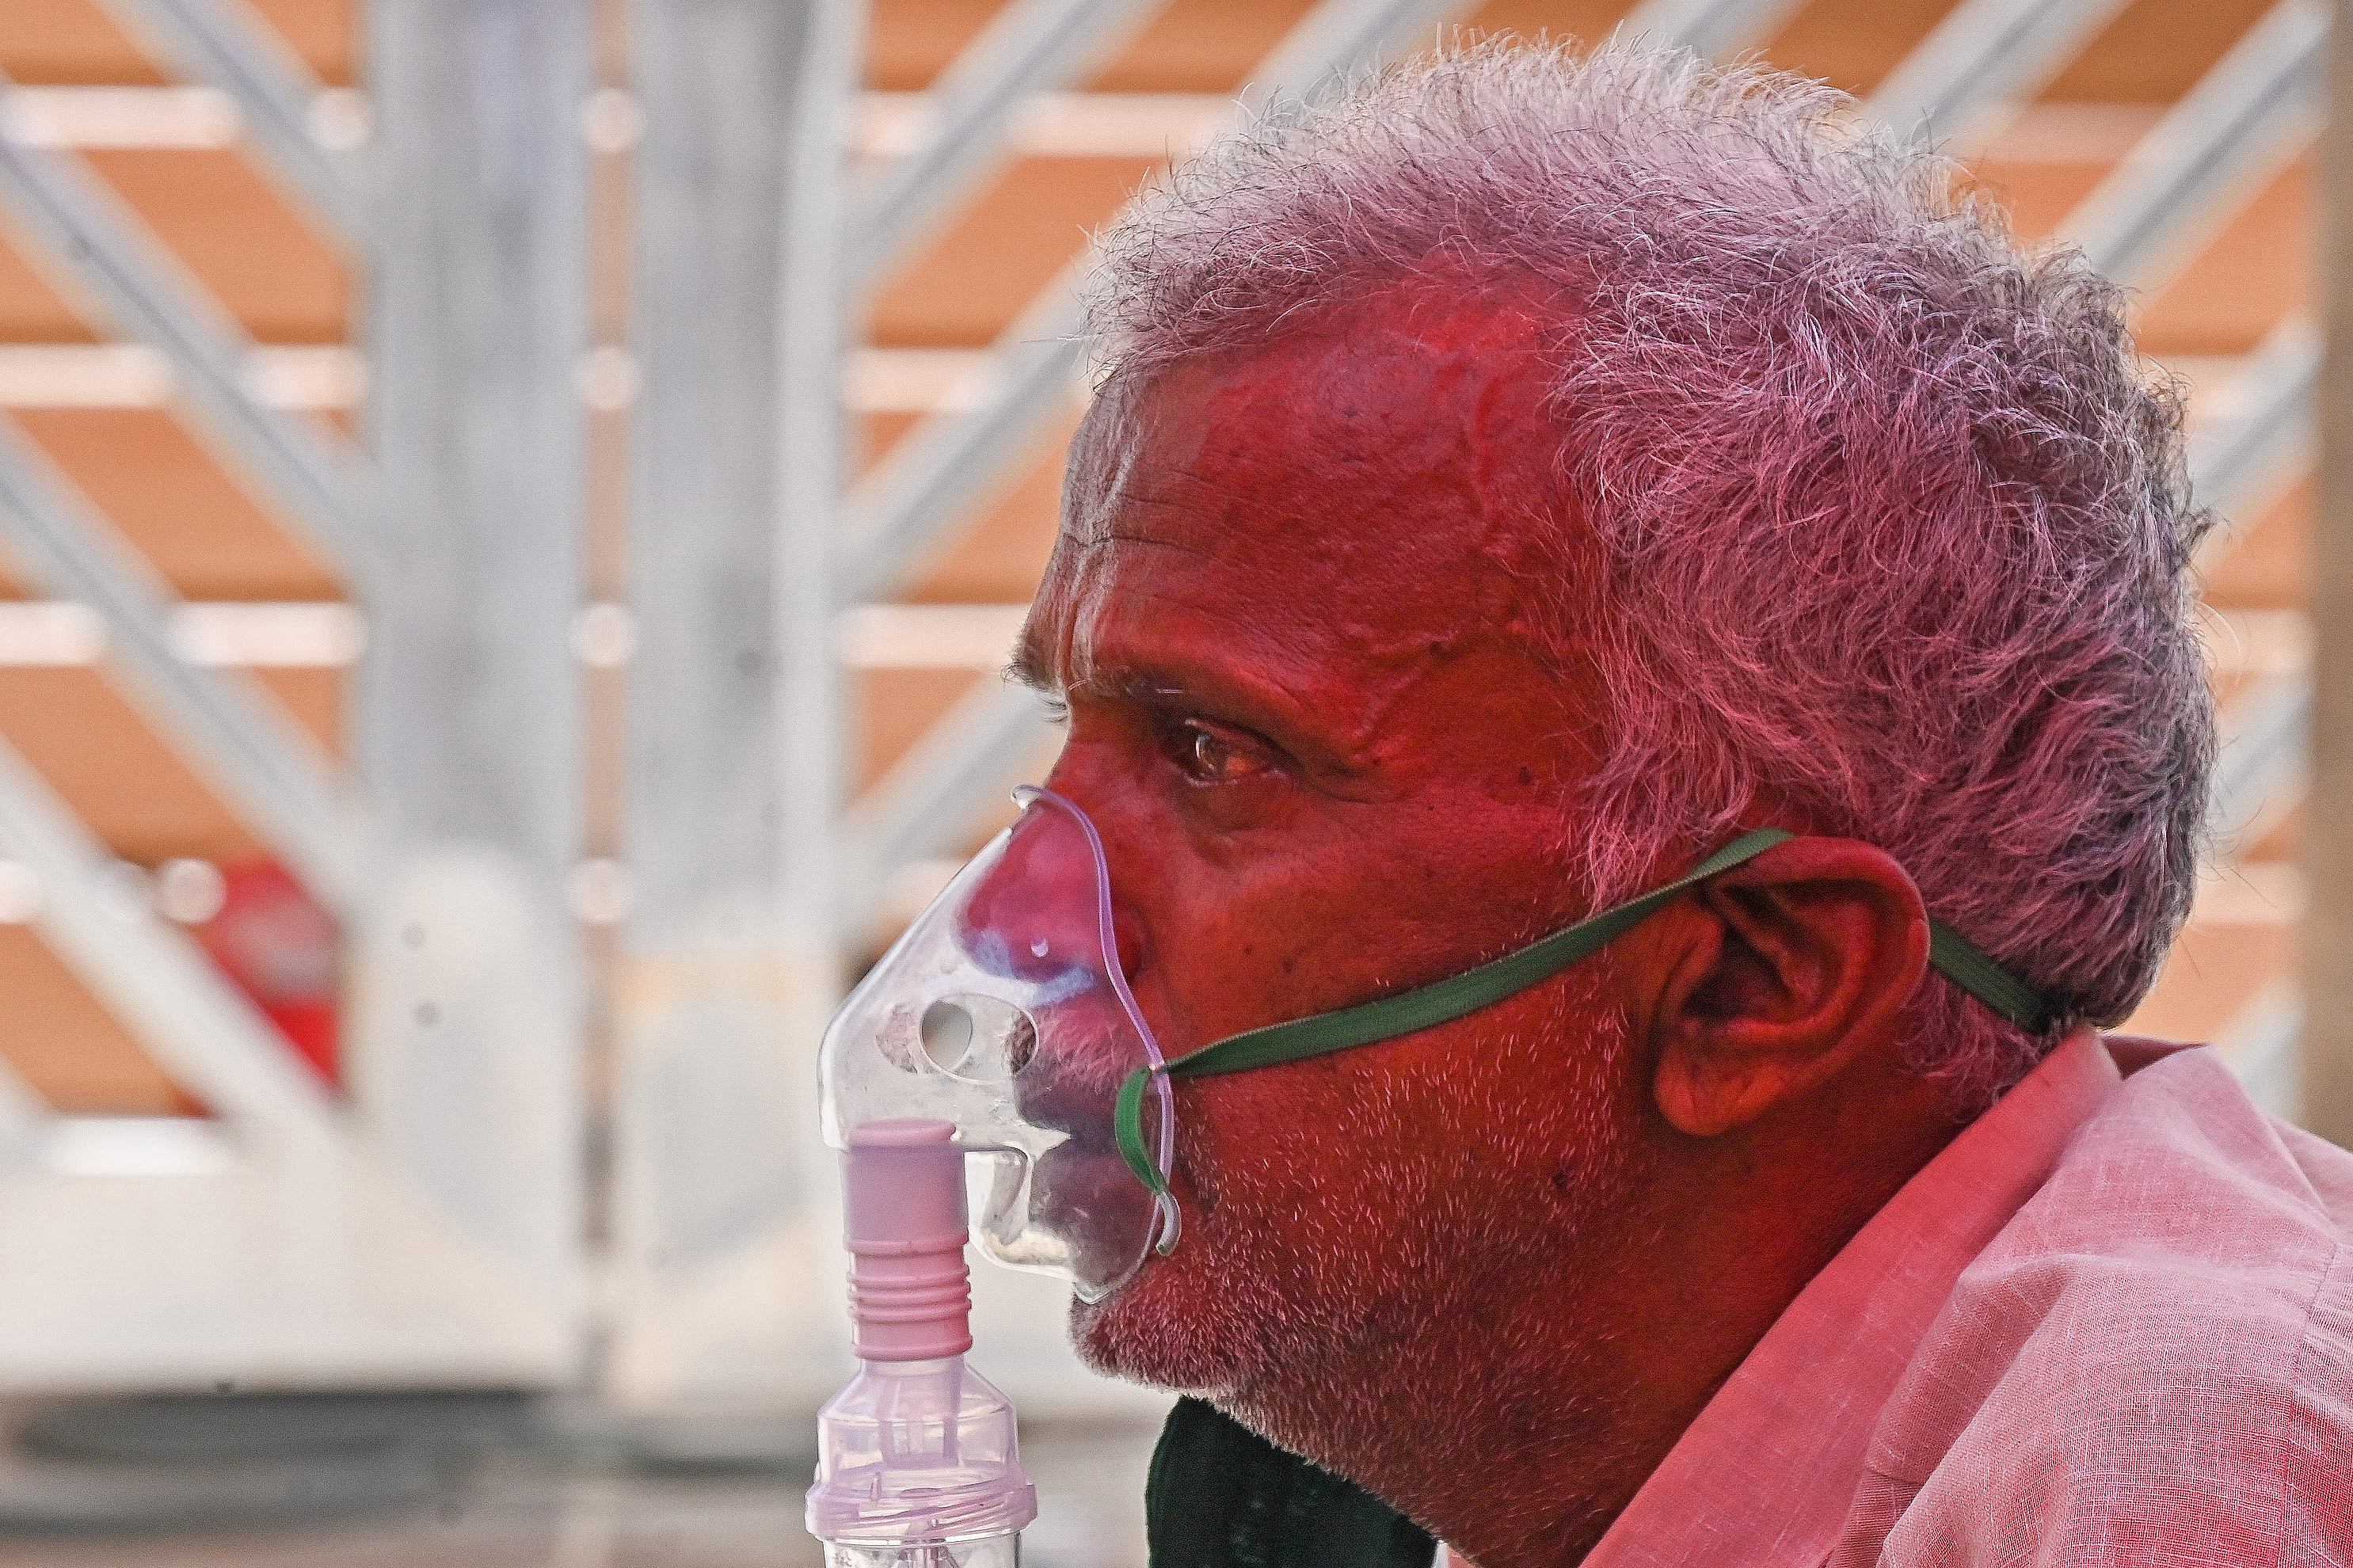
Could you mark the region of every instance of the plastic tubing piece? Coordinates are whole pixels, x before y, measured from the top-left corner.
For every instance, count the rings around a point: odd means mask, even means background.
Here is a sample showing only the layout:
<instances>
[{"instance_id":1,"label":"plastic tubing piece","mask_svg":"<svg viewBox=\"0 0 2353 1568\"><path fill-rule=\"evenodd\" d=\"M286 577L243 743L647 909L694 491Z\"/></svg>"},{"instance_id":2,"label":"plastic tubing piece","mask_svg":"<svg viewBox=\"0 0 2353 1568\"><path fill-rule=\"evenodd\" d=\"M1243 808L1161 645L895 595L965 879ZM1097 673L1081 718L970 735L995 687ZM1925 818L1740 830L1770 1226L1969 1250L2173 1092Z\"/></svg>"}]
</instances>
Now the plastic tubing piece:
<instances>
[{"instance_id":1,"label":"plastic tubing piece","mask_svg":"<svg viewBox=\"0 0 2353 1568\"><path fill-rule=\"evenodd\" d=\"M843 1157L846 1214L845 1244L853 1259L849 1281L855 1355L863 1362L909 1362L958 1355L971 1348L969 1271L964 1255L967 1228L962 1150L953 1145L954 1127L949 1121L906 1119L866 1122L849 1131Z\"/></svg>"}]
</instances>

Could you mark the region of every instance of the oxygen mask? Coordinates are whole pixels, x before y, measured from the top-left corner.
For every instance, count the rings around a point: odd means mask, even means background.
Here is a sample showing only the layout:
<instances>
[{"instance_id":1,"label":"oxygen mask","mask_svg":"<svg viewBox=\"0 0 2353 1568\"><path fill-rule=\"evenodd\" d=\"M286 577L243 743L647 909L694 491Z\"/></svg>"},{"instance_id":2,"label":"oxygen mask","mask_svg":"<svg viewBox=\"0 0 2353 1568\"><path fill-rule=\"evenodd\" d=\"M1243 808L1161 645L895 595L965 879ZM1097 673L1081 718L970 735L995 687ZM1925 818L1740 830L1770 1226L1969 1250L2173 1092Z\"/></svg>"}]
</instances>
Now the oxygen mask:
<instances>
[{"instance_id":1,"label":"oxygen mask","mask_svg":"<svg viewBox=\"0 0 2353 1568\"><path fill-rule=\"evenodd\" d=\"M1178 1211L1165 1189L1174 1115L1163 1058L1125 984L1113 931L1108 871L1098 833L1077 805L1041 787L1016 791L1022 815L965 868L852 992L828 1027L820 1053L825 1139L838 1150L865 1123L912 1117L952 1124L955 1142L976 1165L974 1238L998 1263L1067 1278L1083 1300L1101 1300L1133 1276L1156 1242L1164 1252L1175 1242ZM1114 1117L1124 1084L1140 1075L1145 1086L1126 1152ZM1162 1181L1148 1186L1134 1175L1131 1154L1140 1152Z\"/></svg>"}]
</instances>

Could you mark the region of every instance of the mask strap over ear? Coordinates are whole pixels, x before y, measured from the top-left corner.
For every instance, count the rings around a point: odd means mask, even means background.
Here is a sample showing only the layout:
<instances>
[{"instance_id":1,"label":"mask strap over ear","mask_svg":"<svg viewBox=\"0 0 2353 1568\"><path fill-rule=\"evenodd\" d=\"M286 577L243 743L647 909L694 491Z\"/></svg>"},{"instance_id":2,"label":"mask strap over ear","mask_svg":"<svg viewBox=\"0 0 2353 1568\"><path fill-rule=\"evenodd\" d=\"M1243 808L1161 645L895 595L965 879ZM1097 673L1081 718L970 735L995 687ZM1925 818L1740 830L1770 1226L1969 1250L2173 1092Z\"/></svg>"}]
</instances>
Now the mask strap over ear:
<instances>
[{"instance_id":1,"label":"mask strap over ear","mask_svg":"<svg viewBox=\"0 0 2353 1568\"><path fill-rule=\"evenodd\" d=\"M1479 1010L1553 976L1631 929L1690 889L1796 837L1781 828L1759 828L1733 840L1674 882L1557 931L1486 964L1397 995L1243 1032L1154 1068L1139 1068L1124 1081L1116 1102L1114 1122L1119 1149L1133 1172L1155 1194L1166 1194L1166 1181L1144 1143L1141 1118L1144 1095L1155 1070L1187 1078L1223 1075L1338 1051L1419 1031ZM1991 1009L2031 1033L2046 1028L2052 1013L2047 1001L1951 929L1931 917L1929 962L1933 967Z\"/></svg>"}]
</instances>

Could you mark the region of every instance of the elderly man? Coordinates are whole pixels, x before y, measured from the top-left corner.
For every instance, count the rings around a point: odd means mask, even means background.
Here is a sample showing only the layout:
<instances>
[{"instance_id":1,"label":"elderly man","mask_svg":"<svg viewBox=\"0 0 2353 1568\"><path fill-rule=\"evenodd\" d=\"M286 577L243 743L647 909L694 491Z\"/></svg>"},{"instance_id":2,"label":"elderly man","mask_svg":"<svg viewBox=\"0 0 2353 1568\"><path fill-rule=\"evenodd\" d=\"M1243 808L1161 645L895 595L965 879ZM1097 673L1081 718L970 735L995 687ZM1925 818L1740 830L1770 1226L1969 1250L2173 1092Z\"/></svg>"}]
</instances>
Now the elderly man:
<instances>
[{"instance_id":1,"label":"elderly man","mask_svg":"<svg viewBox=\"0 0 2353 1568\"><path fill-rule=\"evenodd\" d=\"M2190 900L2212 725L2184 570L2206 521L2185 505L2175 401L2136 361L2116 293L2067 252L2022 253L1942 161L1861 133L1834 93L1749 68L1711 72L1679 58L1484 47L1399 71L1212 147L1113 231L1093 314L1105 372L1072 455L1062 535L1024 637L1021 673L1068 706L1069 742L1049 783L1099 827L1127 983L1171 1058L1261 1026L1421 991L1749 846L1581 959L1422 1027L1174 1085L1179 1246L1074 1318L1087 1356L1110 1373L1186 1392L1155 1469L1156 1563L1427 1563L1433 1535L1479 1568L1572 1563L2353 1563L2353 1159L2255 1110L2210 1054L2101 1037L2146 992Z\"/></svg>"}]
</instances>

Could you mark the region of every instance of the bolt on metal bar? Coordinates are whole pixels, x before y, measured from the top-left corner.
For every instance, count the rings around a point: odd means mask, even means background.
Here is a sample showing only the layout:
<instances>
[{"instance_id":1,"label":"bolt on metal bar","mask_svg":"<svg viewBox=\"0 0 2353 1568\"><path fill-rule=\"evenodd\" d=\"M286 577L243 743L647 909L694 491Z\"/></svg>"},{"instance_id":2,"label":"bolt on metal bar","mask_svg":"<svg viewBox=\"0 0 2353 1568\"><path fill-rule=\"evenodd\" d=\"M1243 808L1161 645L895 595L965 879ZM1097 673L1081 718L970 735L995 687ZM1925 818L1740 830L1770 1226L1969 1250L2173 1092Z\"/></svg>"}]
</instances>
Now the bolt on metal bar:
<instances>
[{"instance_id":1,"label":"bolt on metal bar","mask_svg":"<svg viewBox=\"0 0 2353 1568\"><path fill-rule=\"evenodd\" d=\"M16 563L42 591L79 602L101 616L109 633L107 647L147 707L188 750L204 774L288 861L324 903L348 918L364 889L361 812L351 791L334 779L312 742L266 692L238 676L191 665L174 649L168 619L177 602L144 561L114 538L109 526L10 417L0 414L0 530Z\"/></svg>"},{"instance_id":2,"label":"bolt on metal bar","mask_svg":"<svg viewBox=\"0 0 2353 1568\"><path fill-rule=\"evenodd\" d=\"M1986 111L2032 98L2122 7L2123 0L1963 0L1908 55L1864 101L1864 112L1907 141L1925 142L1967 136Z\"/></svg>"},{"instance_id":3,"label":"bolt on metal bar","mask_svg":"<svg viewBox=\"0 0 2353 1568\"><path fill-rule=\"evenodd\" d=\"M2072 213L2058 231L2079 244L2094 268L2116 280L2148 288L2221 226L2254 194L2263 173L2284 163L2317 134L2328 16L2325 7L2309 0L2282 0L2211 68Z\"/></svg>"},{"instance_id":4,"label":"bolt on metal bar","mask_svg":"<svg viewBox=\"0 0 2353 1568\"><path fill-rule=\"evenodd\" d=\"M244 0L105 0L110 10L134 34L149 41L183 78L214 87L228 96L276 177L330 236L351 245L364 235L366 221L357 184L346 164L320 142L311 129L310 109L322 88L305 63Z\"/></svg>"},{"instance_id":5,"label":"bolt on metal bar","mask_svg":"<svg viewBox=\"0 0 2353 1568\"><path fill-rule=\"evenodd\" d=\"M937 106L935 125L921 150L887 169L853 225L846 267L854 289L869 293L880 284L896 260L947 220L958 205L1007 161L1008 132L1015 115L1031 95L1059 89L1095 68L1137 32L1163 0L1014 0L997 13L942 75L932 90Z\"/></svg>"},{"instance_id":6,"label":"bolt on metal bar","mask_svg":"<svg viewBox=\"0 0 2353 1568\"><path fill-rule=\"evenodd\" d=\"M171 361L180 391L229 455L258 479L308 542L350 580L364 580L369 554L361 525L365 492L363 465L347 445L258 401L245 383L244 365L253 345L244 332L78 158L16 142L0 128L0 200L36 243L35 253L47 252L126 335L147 342ZM0 95L14 85L0 74Z\"/></svg>"},{"instance_id":7,"label":"bolt on metal bar","mask_svg":"<svg viewBox=\"0 0 2353 1568\"><path fill-rule=\"evenodd\" d=\"M328 1094L276 1032L188 940L121 888L115 861L8 742L0 740L0 852L23 864L37 877L43 899L34 924L51 946L179 1082L223 1114L301 1139L328 1141L338 1136Z\"/></svg>"},{"instance_id":8,"label":"bolt on metal bar","mask_svg":"<svg viewBox=\"0 0 2353 1568\"><path fill-rule=\"evenodd\" d=\"M1658 47L1688 48L1706 58L1727 59L1761 45L1799 4L1801 0L1643 0L1617 27L1619 37L1645 39Z\"/></svg>"}]
</instances>

